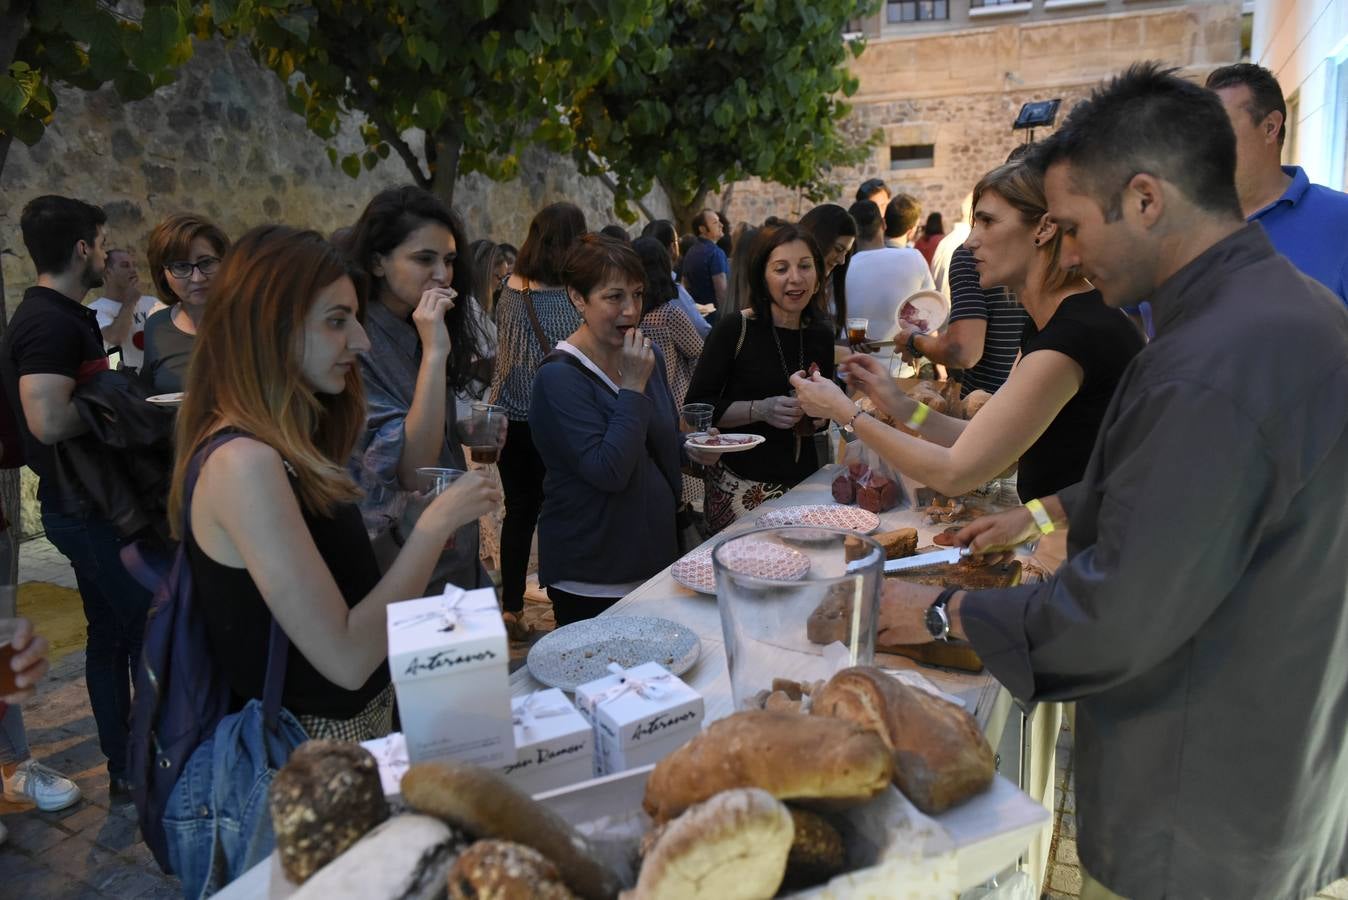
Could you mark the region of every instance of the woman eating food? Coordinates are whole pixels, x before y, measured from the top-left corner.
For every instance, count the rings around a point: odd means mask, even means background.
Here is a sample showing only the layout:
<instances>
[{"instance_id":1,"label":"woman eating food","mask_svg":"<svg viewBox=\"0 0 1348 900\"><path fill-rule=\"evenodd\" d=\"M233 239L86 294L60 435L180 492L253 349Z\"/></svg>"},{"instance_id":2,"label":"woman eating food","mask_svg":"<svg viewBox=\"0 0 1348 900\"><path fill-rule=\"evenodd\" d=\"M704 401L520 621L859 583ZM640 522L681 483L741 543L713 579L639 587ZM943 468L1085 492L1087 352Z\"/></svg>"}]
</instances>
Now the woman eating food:
<instances>
[{"instance_id":1,"label":"woman eating food","mask_svg":"<svg viewBox=\"0 0 1348 900\"><path fill-rule=\"evenodd\" d=\"M943 416L904 394L880 363L864 355L853 355L842 363L848 383L864 392L880 411L908 430L892 427L858 408L835 384L800 374L792 378L806 413L829 417L851 431L898 470L947 496L959 496L993 479L1019 460L1018 494L1025 501L1046 496L1081 479L1106 408L1125 367L1143 347L1142 337L1122 313L1107 306L1086 280L1059 265L1061 234L1047 213L1041 173L1022 160L993 169L975 188L973 229L965 245L973 253L984 289L1003 285L1022 302L1037 329L1022 341L1022 357L1006 382L970 421Z\"/></svg>"},{"instance_id":2,"label":"woman eating food","mask_svg":"<svg viewBox=\"0 0 1348 900\"><path fill-rule=\"evenodd\" d=\"M342 255L317 233L273 225L249 231L224 259L204 318L177 421L177 449L168 520L180 531L182 505L191 503L187 533L176 535L186 543L198 608L204 611L207 640L238 707L262 695L270 627L273 617L290 642L282 702L311 736L363 741L389 732L393 698L387 668L386 606L423 593L449 535L494 507L499 495L488 479L470 472L429 503L382 577L357 504L361 493L345 469L366 420L358 357L371 347L360 320L364 306ZM193 497L184 495L189 462L213 437L234 434L205 459Z\"/></svg>"},{"instance_id":3,"label":"woman eating food","mask_svg":"<svg viewBox=\"0 0 1348 900\"><path fill-rule=\"evenodd\" d=\"M707 526L716 532L767 500L779 496L818 469L819 463L813 436L818 424L806 418L789 380L791 374L815 367L823 379L834 375L833 337L822 286L823 257L811 234L795 225L790 224L763 228L754 239L747 276L748 307L721 319L708 337L685 400L713 404L713 424L724 433L744 432L764 436L765 442L752 449L723 456L710 477L706 505Z\"/></svg>"},{"instance_id":4,"label":"woman eating food","mask_svg":"<svg viewBox=\"0 0 1348 900\"><path fill-rule=\"evenodd\" d=\"M558 626L596 616L674 560L677 553L675 518L681 487L678 415L659 352L639 328L647 275L636 252L626 242L587 233L567 252L560 276L582 323L546 357L534 377L528 424L546 467L543 505L539 520L539 577L547 588Z\"/></svg>"},{"instance_id":5,"label":"woman eating food","mask_svg":"<svg viewBox=\"0 0 1348 900\"><path fill-rule=\"evenodd\" d=\"M363 494L359 505L381 564L389 565L407 538L410 494L421 489L416 472L419 468L467 469L463 447L456 435L456 394L472 384L475 364L486 342L469 303L473 282L462 224L456 214L435 196L413 185L380 191L370 202L346 239L347 259L365 275L372 289L364 321L371 349L359 357L367 407L351 470ZM490 584L478 557L479 535L477 521L464 522L437 564L429 589L438 593L448 583L468 590Z\"/></svg>"}]
</instances>

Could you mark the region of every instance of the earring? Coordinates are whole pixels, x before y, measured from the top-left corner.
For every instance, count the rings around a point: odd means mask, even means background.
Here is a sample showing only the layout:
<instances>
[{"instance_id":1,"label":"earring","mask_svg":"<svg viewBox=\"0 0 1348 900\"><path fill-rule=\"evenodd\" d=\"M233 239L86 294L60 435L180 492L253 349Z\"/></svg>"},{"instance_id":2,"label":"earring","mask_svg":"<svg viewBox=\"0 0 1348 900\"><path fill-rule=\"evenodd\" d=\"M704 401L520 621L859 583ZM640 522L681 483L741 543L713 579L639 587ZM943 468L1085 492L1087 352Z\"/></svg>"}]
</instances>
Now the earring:
<instances>
[{"instance_id":1,"label":"earring","mask_svg":"<svg viewBox=\"0 0 1348 900\"><path fill-rule=\"evenodd\" d=\"M1037 247L1041 246L1041 240L1037 238L1033 241L1034 246Z\"/></svg>"}]
</instances>

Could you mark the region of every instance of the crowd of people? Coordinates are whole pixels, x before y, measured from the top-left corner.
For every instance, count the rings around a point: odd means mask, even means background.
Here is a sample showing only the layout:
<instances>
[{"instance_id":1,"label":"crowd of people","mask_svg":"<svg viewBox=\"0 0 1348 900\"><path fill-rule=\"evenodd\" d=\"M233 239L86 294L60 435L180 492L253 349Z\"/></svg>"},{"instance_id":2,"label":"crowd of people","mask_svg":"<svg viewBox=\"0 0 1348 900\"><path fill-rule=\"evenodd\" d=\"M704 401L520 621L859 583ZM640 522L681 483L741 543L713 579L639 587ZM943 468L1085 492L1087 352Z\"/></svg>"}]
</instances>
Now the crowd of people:
<instances>
[{"instance_id":1,"label":"crowd of people","mask_svg":"<svg viewBox=\"0 0 1348 900\"><path fill-rule=\"evenodd\" d=\"M1278 162L1287 109L1271 75L1255 65L1216 70L1204 89L1149 66L1135 67L1075 110L1057 134L982 175L955 223L875 178L862 183L850 208L835 204L734 229L716 209L701 210L682 239L671 221L594 229L576 204L556 201L537 212L520 247L472 237L453 208L417 186L384 190L333 236L269 223L232 238L198 214L172 215L154 228L144 252L157 298L141 295L135 250L109 247L104 212L80 200L44 195L26 204L20 227L37 274L0 343L0 379L25 461L38 476L44 529L74 568L88 622L87 684L114 801L128 796L127 720L150 594L121 564L122 547L147 535L113 513L63 446L90 432L91 406L114 384L183 397L158 427L173 452L161 517L187 551L212 652L236 705L262 696L272 623L290 639L283 703L309 735L360 741L389 732L394 714L383 619L389 603L457 587L491 586L485 558L499 571L501 613L512 641L534 637L522 611L533 545L558 626L597 615L677 559L689 528L707 537L798 484L832 457L820 434L836 424L904 474L955 497L1015 466L1023 508L975 522L959 538L977 552L997 552L1071 522L1069 562L1041 586L993 593L890 586L880 624L907 643L963 635L1018 698L1077 699L1081 861L1094 879L1125 896L1285 896L1343 875L1346 853L1311 836L1348 833L1348 815L1315 799L1348 790L1343 652L1348 650L1348 534L1342 509L1348 453L1348 312L1348 199ZM16 692L0 727L6 793L54 810L80 798L71 780L28 758ZM926 361L992 398L968 421L934 412L899 388L896 365ZM687 404L706 404L713 428L762 436L753 450L720 457L687 447L679 422ZM497 472L469 466L462 427L475 405L488 404L501 415ZM949 321L930 333L900 319L902 301L924 289L947 296ZM13 639L19 693L39 679L45 643L24 622ZM1302 676L1259 645L1278 618L1299 635ZM420 471L464 472L436 496L425 495ZM1294 362L1253 366L1269 342L1295 347ZM1234 792L1257 759L1272 789ZM1141 807L1156 791L1178 800L1166 812ZM1252 725L1283 744L1248 748Z\"/></svg>"}]
</instances>

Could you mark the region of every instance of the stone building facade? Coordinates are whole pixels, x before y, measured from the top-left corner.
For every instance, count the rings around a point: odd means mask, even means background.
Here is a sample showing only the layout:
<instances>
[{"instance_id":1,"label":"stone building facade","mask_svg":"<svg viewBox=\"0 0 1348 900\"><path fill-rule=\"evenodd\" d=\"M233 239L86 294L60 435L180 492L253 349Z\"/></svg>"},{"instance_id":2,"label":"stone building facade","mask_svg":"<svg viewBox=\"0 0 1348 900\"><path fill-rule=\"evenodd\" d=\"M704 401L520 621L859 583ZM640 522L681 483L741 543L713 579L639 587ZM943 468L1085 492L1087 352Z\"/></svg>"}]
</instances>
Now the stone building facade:
<instances>
[{"instance_id":1,"label":"stone building facade","mask_svg":"<svg viewBox=\"0 0 1348 900\"><path fill-rule=\"evenodd\" d=\"M839 186L837 201L849 206L858 183L869 177L883 177L893 190L911 193L922 201L925 211L941 211L948 224L958 218L960 202L981 175L1003 161L1012 148L1026 139L1028 133L1010 128L1023 102L1062 98L1058 120L1100 80L1138 60L1161 60L1198 79L1215 67L1240 59L1241 5L1233 2L1142 3L1131 0L1039 0L970 6L970 0L949 0L949 20L887 24L886 12L898 2L893 0L864 25L869 45L852 67L861 82L846 128L859 135L882 135L866 165L834 172L829 178ZM731 220L759 222L767 215L796 216L813 205L796 192L755 181L738 183L721 196ZM930 165L894 168L890 154L917 147L931 147Z\"/></svg>"}]
</instances>

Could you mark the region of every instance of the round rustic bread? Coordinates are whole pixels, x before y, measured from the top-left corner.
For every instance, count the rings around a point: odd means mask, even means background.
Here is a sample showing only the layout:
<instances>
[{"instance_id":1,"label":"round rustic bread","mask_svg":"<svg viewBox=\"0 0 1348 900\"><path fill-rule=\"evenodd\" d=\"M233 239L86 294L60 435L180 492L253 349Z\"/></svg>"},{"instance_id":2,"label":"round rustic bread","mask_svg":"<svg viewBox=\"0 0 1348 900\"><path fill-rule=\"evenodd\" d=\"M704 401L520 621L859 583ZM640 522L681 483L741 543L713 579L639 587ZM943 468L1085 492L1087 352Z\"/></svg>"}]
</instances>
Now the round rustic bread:
<instances>
[{"instance_id":1,"label":"round rustic bread","mask_svg":"<svg viewBox=\"0 0 1348 900\"><path fill-rule=\"evenodd\" d=\"M794 838L789 852L784 883L794 889L798 889L817 885L842 872L846 866L846 852L841 834L830 822L818 813L794 807L789 807L794 826Z\"/></svg>"},{"instance_id":2,"label":"round rustic bread","mask_svg":"<svg viewBox=\"0 0 1348 900\"><path fill-rule=\"evenodd\" d=\"M288 879L299 885L386 819L389 812L375 758L359 744L332 740L309 740L296 749L270 785L269 806L280 864Z\"/></svg>"},{"instance_id":3,"label":"round rustic bread","mask_svg":"<svg viewBox=\"0 0 1348 900\"><path fill-rule=\"evenodd\" d=\"M562 883L560 873L554 864L533 848L507 841L483 840L476 842L459 855L448 875L448 900L575 900L576 896Z\"/></svg>"}]
</instances>

